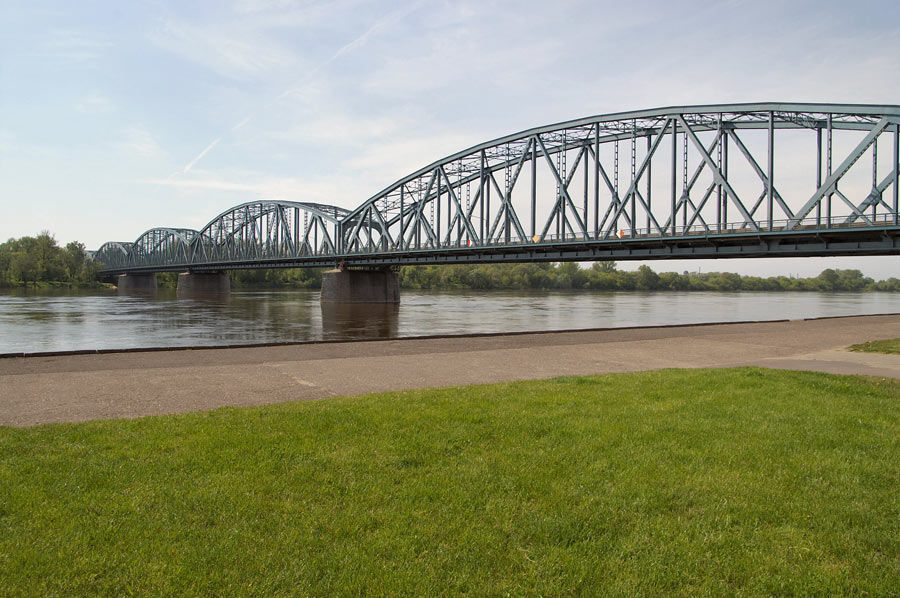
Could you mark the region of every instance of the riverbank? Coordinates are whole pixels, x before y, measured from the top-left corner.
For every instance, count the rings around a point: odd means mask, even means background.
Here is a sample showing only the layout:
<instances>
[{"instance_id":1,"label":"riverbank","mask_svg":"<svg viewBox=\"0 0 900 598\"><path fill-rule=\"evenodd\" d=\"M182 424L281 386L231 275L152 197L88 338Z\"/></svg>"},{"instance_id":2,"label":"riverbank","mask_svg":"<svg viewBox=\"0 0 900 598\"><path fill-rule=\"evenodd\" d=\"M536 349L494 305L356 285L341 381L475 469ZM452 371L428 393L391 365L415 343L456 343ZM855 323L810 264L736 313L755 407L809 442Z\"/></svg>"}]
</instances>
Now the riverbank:
<instances>
[{"instance_id":1,"label":"riverbank","mask_svg":"<svg viewBox=\"0 0 900 598\"><path fill-rule=\"evenodd\" d=\"M727 367L744 365L900 377L900 357L846 352L842 348L873 340L900 337L900 314L754 323L641 328L464 337L450 337L360 342L316 343L262 347L119 353L0 359L0 425L31 426L45 423L144 416L207 410L225 406L248 406L419 388L451 386L669 368Z\"/></svg>"}]
</instances>

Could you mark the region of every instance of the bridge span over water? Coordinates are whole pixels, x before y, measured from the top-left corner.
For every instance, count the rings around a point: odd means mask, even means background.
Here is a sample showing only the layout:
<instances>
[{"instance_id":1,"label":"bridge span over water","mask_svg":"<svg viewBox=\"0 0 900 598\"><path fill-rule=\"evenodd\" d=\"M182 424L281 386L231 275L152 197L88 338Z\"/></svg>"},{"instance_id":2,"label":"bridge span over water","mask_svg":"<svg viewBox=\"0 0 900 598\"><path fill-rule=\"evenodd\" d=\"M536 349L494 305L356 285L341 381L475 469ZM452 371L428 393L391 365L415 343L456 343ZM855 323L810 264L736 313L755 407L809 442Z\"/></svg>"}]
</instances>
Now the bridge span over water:
<instances>
[{"instance_id":1,"label":"bridge span over water","mask_svg":"<svg viewBox=\"0 0 900 598\"><path fill-rule=\"evenodd\" d=\"M857 255L898 254L898 164L900 160L900 106L772 103L672 107L596 116L531 129L477 145L434 162L384 188L352 209L299 201L259 200L229 208L197 231L176 226L150 229L132 242L107 242L95 253L105 275L180 271L207 272L248 268L317 267L338 265L380 267L410 264Z\"/></svg>"}]
</instances>

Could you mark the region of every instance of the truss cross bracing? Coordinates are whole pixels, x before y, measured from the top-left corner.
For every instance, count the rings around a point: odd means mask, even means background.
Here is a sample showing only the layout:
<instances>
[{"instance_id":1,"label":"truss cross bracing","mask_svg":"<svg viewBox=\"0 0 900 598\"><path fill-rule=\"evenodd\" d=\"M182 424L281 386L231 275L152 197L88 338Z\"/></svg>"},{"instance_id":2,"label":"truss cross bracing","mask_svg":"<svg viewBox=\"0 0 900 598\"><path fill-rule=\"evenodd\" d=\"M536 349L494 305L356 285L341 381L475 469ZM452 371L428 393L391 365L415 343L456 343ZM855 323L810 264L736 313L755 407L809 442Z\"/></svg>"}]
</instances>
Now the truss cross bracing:
<instances>
[{"instance_id":1,"label":"truss cross bracing","mask_svg":"<svg viewBox=\"0 0 900 598\"><path fill-rule=\"evenodd\" d=\"M478 145L435 162L399 180L351 210L327 205L284 201L255 201L228 209L200 230L155 227L132 242L107 242L95 254L107 273L335 265L388 265L473 262L893 254L898 253L898 164L900 160L900 106L766 103L665 108L592 117L533 129Z\"/></svg>"}]
</instances>

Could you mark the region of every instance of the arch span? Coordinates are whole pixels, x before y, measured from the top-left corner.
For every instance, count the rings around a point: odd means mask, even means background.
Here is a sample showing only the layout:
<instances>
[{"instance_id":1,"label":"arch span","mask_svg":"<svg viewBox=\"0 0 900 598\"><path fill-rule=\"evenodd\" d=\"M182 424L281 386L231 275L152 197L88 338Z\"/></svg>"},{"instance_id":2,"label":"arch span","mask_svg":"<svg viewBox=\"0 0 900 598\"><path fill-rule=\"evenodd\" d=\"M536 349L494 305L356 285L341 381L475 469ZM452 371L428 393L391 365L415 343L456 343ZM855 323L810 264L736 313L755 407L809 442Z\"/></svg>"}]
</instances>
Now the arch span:
<instances>
[{"instance_id":1,"label":"arch span","mask_svg":"<svg viewBox=\"0 0 900 598\"><path fill-rule=\"evenodd\" d=\"M335 239L340 221L350 211L336 206L279 200L259 200L238 205L218 215L199 231L193 263L267 261L327 255L334 255L336 251Z\"/></svg>"},{"instance_id":2,"label":"arch span","mask_svg":"<svg viewBox=\"0 0 900 598\"><path fill-rule=\"evenodd\" d=\"M395 252L517 245L539 246L570 241L609 241L617 238L678 237L734 231L757 233L794 231L811 226L829 229L857 223L873 226L897 223L897 146L900 106L765 103L674 107L597 116L535 128L473 146L437 161L401 179L368 199L349 214L342 229L342 250L349 254L371 253L375 237L379 251ZM854 178L850 191L851 169L866 155L870 158L871 185ZM795 154L800 146L805 157L805 191L797 193ZM883 148L880 160L877 146L880 137Z\"/></svg>"},{"instance_id":3,"label":"arch span","mask_svg":"<svg viewBox=\"0 0 900 598\"><path fill-rule=\"evenodd\" d=\"M191 262L194 243L198 236L198 231L192 229L160 227L148 230L141 234L132 245L132 259L135 265L153 266L158 265L187 264Z\"/></svg>"},{"instance_id":4,"label":"arch span","mask_svg":"<svg viewBox=\"0 0 900 598\"><path fill-rule=\"evenodd\" d=\"M436 161L389 185L351 210L319 204L263 199L235 206L213 219L190 241L189 263L192 268L219 268L328 265L338 263L378 266L417 263L558 260L637 259L877 254L900 254L898 179L900 160L900 105L761 103L670 107L595 116L538 127L482 143ZM177 266L164 251L146 252L131 251L134 264L153 254L163 261L143 267ZM184 238L169 237L177 259L183 259ZM121 250L111 250L110 260L119 260Z\"/></svg>"},{"instance_id":5,"label":"arch span","mask_svg":"<svg viewBox=\"0 0 900 598\"><path fill-rule=\"evenodd\" d=\"M131 265L131 255L132 243L128 242L106 242L97 249L93 256L94 260L102 263L109 268L126 268Z\"/></svg>"}]
</instances>

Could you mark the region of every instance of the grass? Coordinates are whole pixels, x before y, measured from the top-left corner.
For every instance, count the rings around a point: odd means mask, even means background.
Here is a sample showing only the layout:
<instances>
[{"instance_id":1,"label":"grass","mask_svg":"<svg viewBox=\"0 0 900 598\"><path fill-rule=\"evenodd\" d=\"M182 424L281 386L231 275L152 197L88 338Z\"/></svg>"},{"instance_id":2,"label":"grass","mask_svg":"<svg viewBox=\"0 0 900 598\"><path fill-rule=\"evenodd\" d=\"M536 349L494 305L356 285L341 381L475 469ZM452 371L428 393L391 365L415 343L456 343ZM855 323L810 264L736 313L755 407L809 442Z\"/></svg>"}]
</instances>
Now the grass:
<instances>
[{"instance_id":1,"label":"grass","mask_svg":"<svg viewBox=\"0 0 900 598\"><path fill-rule=\"evenodd\" d=\"M871 379L746 368L727 370L678 370L408 392L172 416L0 430L0 595L564 595L897 595L900 580L900 385Z\"/></svg>"},{"instance_id":2,"label":"grass","mask_svg":"<svg viewBox=\"0 0 900 598\"><path fill-rule=\"evenodd\" d=\"M900 354L900 339L888 339L886 340L872 341L860 344L849 346L850 351L879 353L890 354Z\"/></svg>"}]
</instances>

